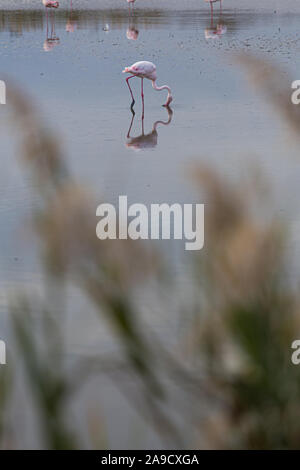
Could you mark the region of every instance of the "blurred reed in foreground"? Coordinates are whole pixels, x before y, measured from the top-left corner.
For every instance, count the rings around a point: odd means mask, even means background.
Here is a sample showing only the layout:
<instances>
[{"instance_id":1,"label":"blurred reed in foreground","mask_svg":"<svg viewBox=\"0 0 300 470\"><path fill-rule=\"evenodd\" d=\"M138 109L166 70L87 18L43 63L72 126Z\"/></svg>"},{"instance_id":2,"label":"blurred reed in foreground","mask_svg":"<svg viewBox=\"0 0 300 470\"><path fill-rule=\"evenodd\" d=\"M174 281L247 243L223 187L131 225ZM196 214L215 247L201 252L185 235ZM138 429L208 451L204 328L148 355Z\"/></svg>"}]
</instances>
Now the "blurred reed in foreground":
<instances>
[{"instance_id":1,"label":"blurred reed in foreground","mask_svg":"<svg viewBox=\"0 0 300 470\"><path fill-rule=\"evenodd\" d=\"M172 383L181 390L181 398L177 411L182 422L194 427L200 436L196 443L199 447L222 448L299 448L299 395L300 377L297 368L290 363L291 343L300 330L299 317L299 294L290 285L290 269L285 249L288 232L279 221L262 218L263 186L259 187L251 180L231 185L209 168L197 167L193 175L195 182L205 194L206 212L206 246L194 262L192 281L196 293L193 319L184 338L177 338L186 345L181 352L171 350L154 334L149 338L134 301L134 290L137 284L143 286L151 277L161 279L161 264L149 246L128 240L98 242L95 233L95 206L92 196L70 175L55 137L43 127L39 116L25 97L14 88L8 97L14 108L14 122L20 129L22 159L34 179L39 196L39 209L34 215L35 230L41 242L45 285L41 298L29 298L25 293L16 295L12 301L11 325L33 399L33 412L38 418L43 431L40 446L54 449L83 447L83 441L69 425L66 414L69 402L87 378L105 368L105 358L97 356L87 361L79 359L70 367L66 362L65 338L62 331L65 289L70 283L80 287L82 294L92 301L99 315L99 321L106 319L123 349L118 362L107 365L118 370L129 370L139 382L143 405L139 407L161 435L163 446L169 442L179 447L183 441L183 432L166 405L169 398L169 388ZM253 57L241 59L262 89L266 91L295 131L299 126L299 112L293 108L277 77L277 71ZM6 412L10 399L1 382L0 397L0 432L3 447L16 447L12 436L8 445ZM186 403L192 408L191 416L186 413ZM162 285L168 290L171 280ZM195 440L188 445L195 447Z\"/></svg>"}]
</instances>

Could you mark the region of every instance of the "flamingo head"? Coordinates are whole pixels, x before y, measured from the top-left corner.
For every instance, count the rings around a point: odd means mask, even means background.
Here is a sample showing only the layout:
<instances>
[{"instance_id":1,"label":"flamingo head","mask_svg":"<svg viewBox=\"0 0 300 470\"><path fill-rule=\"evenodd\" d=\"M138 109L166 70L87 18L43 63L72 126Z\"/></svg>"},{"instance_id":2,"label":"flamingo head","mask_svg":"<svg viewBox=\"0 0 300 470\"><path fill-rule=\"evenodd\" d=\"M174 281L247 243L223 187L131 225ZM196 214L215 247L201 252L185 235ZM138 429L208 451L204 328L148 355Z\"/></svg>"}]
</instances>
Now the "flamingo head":
<instances>
[{"instance_id":1,"label":"flamingo head","mask_svg":"<svg viewBox=\"0 0 300 470\"><path fill-rule=\"evenodd\" d=\"M134 64L134 65L128 67L124 67L126 68L121 72L126 73L130 73L135 75L139 74L140 70L139 67Z\"/></svg>"}]
</instances>

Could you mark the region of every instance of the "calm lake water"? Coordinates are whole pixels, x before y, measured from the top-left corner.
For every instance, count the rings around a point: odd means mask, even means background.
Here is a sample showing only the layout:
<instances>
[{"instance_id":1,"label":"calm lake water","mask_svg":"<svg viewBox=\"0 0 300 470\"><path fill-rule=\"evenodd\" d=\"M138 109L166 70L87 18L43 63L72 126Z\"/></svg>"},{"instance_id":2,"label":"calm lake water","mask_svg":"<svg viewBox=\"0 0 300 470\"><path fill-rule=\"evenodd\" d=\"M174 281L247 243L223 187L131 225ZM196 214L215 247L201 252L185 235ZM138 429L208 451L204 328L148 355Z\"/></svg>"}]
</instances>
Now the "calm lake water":
<instances>
[{"instance_id":1,"label":"calm lake water","mask_svg":"<svg viewBox=\"0 0 300 470\"><path fill-rule=\"evenodd\" d=\"M147 204L158 202L195 202L196 193L186 173L190 163L199 162L209 165L228 178L238 179L257 163L274 187L274 212L287 217L292 223L295 245L292 249L298 252L300 160L285 158L284 149L289 137L283 123L261 97L249 87L244 73L235 62L234 53L258 53L280 65L286 73L286 87L290 88L291 80L300 79L299 59L300 43L300 4L293 1L224 0L222 12L216 4L212 19L209 6L200 0L138 0L131 15L124 0L72 0L62 0L59 10L48 14L48 22L41 0L0 0L0 78L13 81L26 90L40 109L44 119L61 140L71 172L86 183L101 200L116 203L119 195L126 194L130 203L139 202ZM34 285L41 280L34 245L26 221L37 201L30 181L18 165L12 131L6 123L9 112L6 106L0 106L1 163L0 184L0 277L2 284L0 328L5 332L7 306L5 289L15 285ZM142 132L140 92L140 80L131 80L136 98L135 115L129 139L128 131L131 124L130 97L121 69L139 60L151 60L157 65L159 85L170 84L174 97L171 115L161 105L167 95L153 91L150 82L145 83L145 107L144 136ZM117 413L111 413L121 398L108 385L103 394L110 440L115 448L128 447L142 428L145 435L140 444L158 446L160 441L139 422L133 437L126 435L127 426L138 419L134 413L120 405ZM184 253L182 245L163 244L167 257L175 259L174 270L180 274L182 265L191 254ZM84 325L85 320L79 319L70 336L71 351L79 353L88 349L77 333L79 324ZM89 348L98 337L97 329L89 339ZM115 415L122 416L120 423Z\"/></svg>"}]
</instances>

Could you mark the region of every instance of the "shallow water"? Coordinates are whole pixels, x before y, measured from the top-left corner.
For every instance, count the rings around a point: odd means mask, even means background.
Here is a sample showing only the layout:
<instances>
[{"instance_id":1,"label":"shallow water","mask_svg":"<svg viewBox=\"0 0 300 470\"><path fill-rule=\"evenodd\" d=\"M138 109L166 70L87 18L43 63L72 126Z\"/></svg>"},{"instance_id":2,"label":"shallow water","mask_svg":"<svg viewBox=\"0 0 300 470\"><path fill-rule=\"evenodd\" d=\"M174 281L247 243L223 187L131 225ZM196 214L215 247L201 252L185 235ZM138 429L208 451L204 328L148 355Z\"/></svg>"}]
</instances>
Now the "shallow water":
<instances>
[{"instance_id":1,"label":"shallow water","mask_svg":"<svg viewBox=\"0 0 300 470\"><path fill-rule=\"evenodd\" d=\"M285 159L283 154L287 136L284 125L272 112L261 97L249 89L244 75L235 62L234 53L242 51L263 54L286 70L288 89L292 80L299 79L300 19L300 5L292 1L224 1L222 14L217 5L212 19L209 6L200 1L138 1L131 16L124 1L96 1L73 0L72 11L70 1L62 1L59 10L48 14L48 32L46 14L39 1L0 1L3 8L0 12L0 78L14 81L23 87L40 106L44 119L62 141L71 171L87 183L101 200L104 195L106 202L116 202L119 195L127 194L130 203L191 202L195 200L195 191L187 176L188 163L198 161L211 166L229 178L238 178L257 162L275 188L274 211L286 216L298 228L300 160ZM19 168L15 157L16 151L6 120L9 109L0 106L2 172L0 176L0 276L4 290L9 285L18 283L32 285L40 278L30 231L24 222L37 202L29 180ZM159 84L169 83L173 92L172 114L162 107L166 94L154 92L149 81L145 85L145 121L141 120L140 84L137 78L133 84L136 100L134 122L130 108L130 96L121 70L137 60L151 60L157 64ZM182 264L189 255L179 245L163 244L168 256L175 259L174 268L180 275ZM127 423L126 418L120 429L111 431L118 448L127 446L121 435ZM80 337L75 339L73 351L81 351ZM1 298L1 311L6 312L6 300ZM132 123L130 138L127 133ZM3 315L0 325L5 326Z\"/></svg>"},{"instance_id":2,"label":"shallow water","mask_svg":"<svg viewBox=\"0 0 300 470\"><path fill-rule=\"evenodd\" d=\"M298 31L300 8L294 6L293 10L267 8L268 2L259 2L260 8L249 8L248 2L240 2L243 8L237 8L236 2L224 2L222 16L216 6L213 21L208 6L198 1L183 2L184 10L180 9L181 2L164 2L164 9L160 8L160 2L143 2L145 9L138 3L132 17L121 1L103 2L104 8L92 9L100 3L79 1L73 1L73 11L68 1L61 2L61 8L48 18L48 33L45 13L39 2L9 2L10 8L2 10L0 21L0 72L23 86L41 106L46 120L62 138L72 171L84 178L99 193L113 201L120 194L127 194L130 200L142 202L170 201L179 202L187 201L192 197L190 183L186 180L185 167L190 159L200 160L216 167L226 174L234 175L256 157L276 178L290 168L283 159L273 162L282 147L282 123L272 117L261 97L252 93L234 61L233 53L239 51L265 53L268 58L276 61L296 78L300 40ZM144 137L134 141L127 138L132 116L130 109L130 98L122 72L123 67L141 59L147 59L156 63L158 70L158 84L170 84L174 94L173 115L169 116L161 106L166 94L154 92L149 81L145 86L145 106ZM9 185L9 178L4 169L11 171L12 161L8 139L2 136L3 164L3 185L24 203L24 179L20 189ZM138 137L142 135L140 84L138 78L133 85L136 98L135 115L130 137ZM222 25L224 35L215 35L218 26ZM15 202L8 193L7 200L8 207ZM136 40L128 40L127 35L138 35ZM51 21L55 24L55 33L51 34ZM162 122L154 132L153 127L157 121ZM3 106L1 120L5 118L6 112ZM290 191L295 176L293 167ZM213 37L206 40L205 34Z\"/></svg>"}]
</instances>

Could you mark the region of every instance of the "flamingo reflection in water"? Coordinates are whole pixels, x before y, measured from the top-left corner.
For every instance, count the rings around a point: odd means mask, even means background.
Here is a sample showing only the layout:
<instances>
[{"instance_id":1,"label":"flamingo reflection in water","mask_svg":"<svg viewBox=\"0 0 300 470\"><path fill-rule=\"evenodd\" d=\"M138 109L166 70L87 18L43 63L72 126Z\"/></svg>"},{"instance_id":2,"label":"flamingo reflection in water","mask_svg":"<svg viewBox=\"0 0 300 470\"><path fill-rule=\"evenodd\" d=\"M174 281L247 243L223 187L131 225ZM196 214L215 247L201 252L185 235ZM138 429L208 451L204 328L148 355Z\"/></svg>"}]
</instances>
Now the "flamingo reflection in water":
<instances>
[{"instance_id":1,"label":"flamingo reflection in water","mask_svg":"<svg viewBox=\"0 0 300 470\"><path fill-rule=\"evenodd\" d=\"M173 112L170 107L166 107L168 115L168 119L165 121L159 120L155 121L152 127L152 131L145 135L144 128L144 113L143 111L141 123L142 129L142 133L138 136L134 137L130 136L135 117L135 113L132 109L132 116L130 126L126 137L127 139L125 146L135 151L140 151L152 149L156 147L158 142L158 134L157 129L159 125L163 125L167 126L172 122Z\"/></svg>"},{"instance_id":2,"label":"flamingo reflection in water","mask_svg":"<svg viewBox=\"0 0 300 470\"><path fill-rule=\"evenodd\" d=\"M134 2L128 2L129 6L129 25L126 34L127 39L132 40L136 40L138 39L139 31L136 27L134 23L135 23L133 13L133 8L130 8L130 5L133 5Z\"/></svg>"},{"instance_id":3,"label":"flamingo reflection in water","mask_svg":"<svg viewBox=\"0 0 300 470\"><path fill-rule=\"evenodd\" d=\"M210 27L205 29L205 38L208 39L214 39L219 37L223 35L227 32L227 26L223 24L222 19L222 1L220 0L216 0L212 1L208 0L204 0L207 2L210 1L211 7L211 20ZM217 1L220 1L220 12L218 22L216 26L214 26L214 18L213 3Z\"/></svg>"},{"instance_id":4,"label":"flamingo reflection in water","mask_svg":"<svg viewBox=\"0 0 300 470\"><path fill-rule=\"evenodd\" d=\"M58 8L59 6L59 1L43 0L42 2L45 7L46 11L46 40L44 41L43 48L45 52L47 52L51 51L54 47L60 43L60 39L56 36L55 29L55 20L54 11L51 11ZM50 30L49 28L49 24L48 9L50 9Z\"/></svg>"},{"instance_id":5,"label":"flamingo reflection in water","mask_svg":"<svg viewBox=\"0 0 300 470\"><path fill-rule=\"evenodd\" d=\"M136 27L132 19L132 16L130 16L130 19L128 28L126 32L126 35L127 39L132 40L137 40L139 35L139 31Z\"/></svg>"},{"instance_id":6,"label":"flamingo reflection in water","mask_svg":"<svg viewBox=\"0 0 300 470\"><path fill-rule=\"evenodd\" d=\"M75 20L73 18L73 9L72 0L70 0L70 7L69 16L66 25L66 32L71 33L73 33L75 30L77 26L77 24Z\"/></svg>"},{"instance_id":7,"label":"flamingo reflection in water","mask_svg":"<svg viewBox=\"0 0 300 470\"><path fill-rule=\"evenodd\" d=\"M128 29L127 30L126 35L127 39L132 40L138 40L139 30L135 28L136 27L130 25Z\"/></svg>"}]
</instances>

